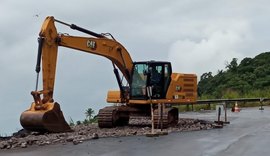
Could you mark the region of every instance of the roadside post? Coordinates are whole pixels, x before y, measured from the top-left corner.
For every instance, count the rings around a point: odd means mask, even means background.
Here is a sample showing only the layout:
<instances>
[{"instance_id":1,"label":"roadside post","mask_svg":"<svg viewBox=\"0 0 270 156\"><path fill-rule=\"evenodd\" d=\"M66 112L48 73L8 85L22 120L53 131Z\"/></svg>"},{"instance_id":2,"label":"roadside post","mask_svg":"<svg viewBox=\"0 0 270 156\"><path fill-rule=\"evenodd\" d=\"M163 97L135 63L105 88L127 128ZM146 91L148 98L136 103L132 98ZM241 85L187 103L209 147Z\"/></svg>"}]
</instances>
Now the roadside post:
<instances>
[{"instance_id":1,"label":"roadside post","mask_svg":"<svg viewBox=\"0 0 270 156\"><path fill-rule=\"evenodd\" d=\"M264 99L262 98L260 98L260 106L259 110L263 111L264 110L263 105L263 103Z\"/></svg>"},{"instance_id":2,"label":"roadside post","mask_svg":"<svg viewBox=\"0 0 270 156\"><path fill-rule=\"evenodd\" d=\"M221 120L221 116L224 112L224 105L222 104L217 104L216 107L216 111L217 121L215 121L216 125L215 124L215 128L222 128L223 126L223 121Z\"/></svg>"},{"instance_id":3,"label":"roadside post","mask_svg":"<svg viewBox=\"0 0 270 156\"><path fill-rule=\"evenodd\" d=\"M159 116L158 121L158 125L161 125L157 128L159 128L158 132L157 130L156 133L161 136L162 135L168 135L168 131L164 130L163 127L164 126L163 124L164 118L163 116L164 114L163 115L164 111L165 108L164 103L159 103L158 106L158 111L159 115L158 113Z\"/></svg>"},{"instance_id":4,"label":"roadside post","mask_svg":"<svg viewBox=\"0 0 270 156\"><path fill-rule=\"evenodd\" d=\"M150 100L151 114L151 128L152 126L151 131L152 135L154 132L154 111L152 101L152 86L149 86L145 89L147 89L147 93Z\"/></svg>"},{"instance_id":5,"label":"roadside post","mask_svg":"<svg viewBox=\"0 0 270 156\"><path fill-rule=\"evenodd\" d=\"M224 117L225 119L224 124L230 124L230 123L227 119L227 103L225 102L223 102L224 112Z\"/></svg>"},{"instance_id":6,"label":"roadside post","mask_svg":"<svg viewBox=\"0 0 270 156\"><path fill-rule=\"evenodd\" d=\"M162 132L163 130L163 102L162 104L160 103L159 102L158 107L159 111L158 109L159 115L159 121L158 121L160 126L161 127L159 127Z\"/></svg>"},{"instance_id":7,"label":"roadside post","mask_svg":"<svg viewBox=\"0 0 270 156\"><path fill-rule=\"evenodd\" d=\"M152 126L151 131L151 133L147 133L146 136L149 137L155 137L159 135L156 133L155 134L154 127L154 110L152 100L152 86L149 86L146 88L148 96L150 101L151 113L151 128Z\"/></svg>"}]
</instances>

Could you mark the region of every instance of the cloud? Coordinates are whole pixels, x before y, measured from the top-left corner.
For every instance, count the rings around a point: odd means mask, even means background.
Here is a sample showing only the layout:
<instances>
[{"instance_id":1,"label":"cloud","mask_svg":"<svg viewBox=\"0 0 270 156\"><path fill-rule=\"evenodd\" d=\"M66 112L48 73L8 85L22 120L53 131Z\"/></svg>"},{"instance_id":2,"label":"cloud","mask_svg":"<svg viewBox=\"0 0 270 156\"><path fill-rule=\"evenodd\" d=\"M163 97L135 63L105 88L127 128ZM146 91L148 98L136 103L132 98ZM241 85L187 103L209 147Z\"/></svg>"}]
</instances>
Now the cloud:
<instances>
[{"instance_id":1,"label":"cloud","mask_svg":"<svg viewBox=\"0 0 270 156\"><path fill-rule=\"evenodd\" d=\"M224 69L225 61L231 61L232 58L242 58L246 55L243 52L244 47L246 47L252 40L252 34L249 23L245 19L229 20L218 20L214 19L213 21L208 21L208 23L200 24L198 25L202 25L201 31L198 35L183 39L180 39L171 44L169 52L169 59L172 63L175 71L190 73L196 73L199 77L202 73L211 71L215 74L217 70Z\"/></svg>"}]
</instances>

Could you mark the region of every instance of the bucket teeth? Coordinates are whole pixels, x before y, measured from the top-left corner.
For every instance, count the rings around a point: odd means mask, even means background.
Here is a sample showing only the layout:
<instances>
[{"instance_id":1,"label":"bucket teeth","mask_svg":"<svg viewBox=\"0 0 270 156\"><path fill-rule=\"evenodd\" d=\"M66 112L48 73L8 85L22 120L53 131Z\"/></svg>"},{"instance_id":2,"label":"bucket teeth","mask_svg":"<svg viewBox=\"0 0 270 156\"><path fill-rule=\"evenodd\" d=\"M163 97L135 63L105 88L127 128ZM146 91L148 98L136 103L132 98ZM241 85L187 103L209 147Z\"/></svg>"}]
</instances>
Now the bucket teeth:
<instances>
[{"instance_id":1,"label":"bucket teeth","mask_svg":"<svg viewBox=\"0 0 270 156\"><path fill-rule=\"evenodd\" d=\"M66 132L71 131L71 129L65 120L62 112L58 103L46 103L46 109L44 110L36 110L35 107L36 103L32 103L31 108L22 113L20 118L20 122L23 128L30 131L47 132Z\"/></svg>"}]
</instances>

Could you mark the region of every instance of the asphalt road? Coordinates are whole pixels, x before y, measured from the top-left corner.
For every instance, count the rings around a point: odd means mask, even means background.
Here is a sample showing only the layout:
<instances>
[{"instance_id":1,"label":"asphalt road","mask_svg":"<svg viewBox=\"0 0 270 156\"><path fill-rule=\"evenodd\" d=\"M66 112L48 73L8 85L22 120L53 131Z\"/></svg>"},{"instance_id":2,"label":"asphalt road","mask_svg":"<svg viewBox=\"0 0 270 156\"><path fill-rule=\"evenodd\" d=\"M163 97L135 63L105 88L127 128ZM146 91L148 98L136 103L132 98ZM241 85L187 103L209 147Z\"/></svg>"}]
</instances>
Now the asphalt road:
<instances>
[{"instance_id":1,"label":"asphalt road","mask_svg":"<svg viewBox=\"0 0 270 156\"><path fill-rule=\"evenodd\" d=\"M111 138L105 138L96 140L92 140L76 145L71 144L61 145L62 144L39 147L31 147L24 149L4 150L0 150L0 156L59 156L63 155L68 156L82 156L86 155L95 156L179 156L241 156L265 156L270 154L270 107L265 107L265 111L259 111L257 107L255 108L250 108L244 109L239 113L228 113L230 124L221 129L217 129L201 131L171 133L168 135L155 138L151 138L142 136ZM203 119L215 119L215 112L208 112L206 113L187 113L180 115L183 117L191 117Z\"/></svg>"}]
</instances>

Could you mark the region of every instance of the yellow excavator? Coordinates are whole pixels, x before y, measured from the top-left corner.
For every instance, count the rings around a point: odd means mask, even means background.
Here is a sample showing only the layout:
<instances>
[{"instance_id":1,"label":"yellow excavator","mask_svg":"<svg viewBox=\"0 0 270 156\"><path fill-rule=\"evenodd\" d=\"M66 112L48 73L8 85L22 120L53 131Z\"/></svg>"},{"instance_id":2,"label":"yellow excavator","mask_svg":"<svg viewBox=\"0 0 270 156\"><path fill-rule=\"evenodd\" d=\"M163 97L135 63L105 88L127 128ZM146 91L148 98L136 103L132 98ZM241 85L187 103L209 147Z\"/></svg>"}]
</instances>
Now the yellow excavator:
<instances>
[{"instance_id":1,"label":"yellow excavator","mask_svg":"<svg viewBox=\"0 0 270 156\"><path fill-rule=\"evenodd\" d=\"M151 108L153 108L154 123L155 127L163 126L167 127L178 122L178 109L172 106L174 105L191 103L195 103L197 99L197 78L195 74L190 74L172 73L171 63L164 61L146 61L134 62L125 47L115 40L111 34L107 33L98 34L73 24L69 24L50 16L45 19L39 35L38 42L39 42L36 69L37 76L36 87L35 91L31 92L34 100L30 108L21 114L20 121L24 129L31 131L56 132L64 132L72 130L65 120L59 104L55 102L53 98L57 59L58 46L74 49L93 54L102 56L111 60L114 71L119 88L117 91L109 91L107 95L107 103L114 103L114 105L100 109L98 115L98 123L99 127L104 128L127 125L129 121L130 116L136 115L141 116L151 116ZM59 23L67 26L73 29L90 35L89 37L71 36L65 33L58 33L55 23ZM38 83L40 70L42 69L43 86L43 90L38 90ZM124 78L127 85L123 85ZM118 70L122 73L121 77Z\"/></svg>"}]
</instances>

